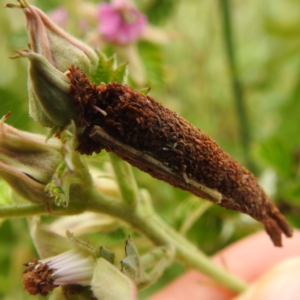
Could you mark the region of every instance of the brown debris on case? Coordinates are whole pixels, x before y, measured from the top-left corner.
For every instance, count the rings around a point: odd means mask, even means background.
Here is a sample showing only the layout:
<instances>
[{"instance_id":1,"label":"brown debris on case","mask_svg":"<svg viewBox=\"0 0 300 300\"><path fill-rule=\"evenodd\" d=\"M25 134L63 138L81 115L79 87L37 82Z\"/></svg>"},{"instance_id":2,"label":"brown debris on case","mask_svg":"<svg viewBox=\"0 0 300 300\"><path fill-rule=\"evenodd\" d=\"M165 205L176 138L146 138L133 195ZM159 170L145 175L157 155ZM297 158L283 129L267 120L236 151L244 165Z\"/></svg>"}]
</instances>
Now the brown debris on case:
<instances>
[{"instance_id":1,"label":"brown debris on case","mask_svg":"<svg viewBox=\"0 0 300 300\"><path fill-rule=\"evenodd\" d=\"M83 73L77 68L71 67L68 75L71 81L70 94L75 103L78 116L74 123L83 128L83 132L78 135L78 151L83 154L90 154L99 152L103 149L114 152L123 159L135 166L157 178L214 202L225 208L235 210L249 215L263 223L275 246L281 246L281 235L282 231L288 237L292 236L292 230L278 209L271 203L253 175L235 161L225 152L208 136L174 112L164 107L150 97L142 94L128 86L117 83L102 84L98 86L91 84Z\"/></svg>"}]
</instances>

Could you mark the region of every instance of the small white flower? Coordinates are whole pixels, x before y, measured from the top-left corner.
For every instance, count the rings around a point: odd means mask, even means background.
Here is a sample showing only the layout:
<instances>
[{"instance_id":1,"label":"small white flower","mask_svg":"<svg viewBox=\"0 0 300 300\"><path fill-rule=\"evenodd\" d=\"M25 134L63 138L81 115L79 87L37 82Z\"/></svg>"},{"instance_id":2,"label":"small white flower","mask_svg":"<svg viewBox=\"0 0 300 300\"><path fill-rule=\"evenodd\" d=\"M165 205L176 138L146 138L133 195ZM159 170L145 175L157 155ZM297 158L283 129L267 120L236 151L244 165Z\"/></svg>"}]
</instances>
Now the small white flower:
<instances>
[{"instance_id":1,"label":"small white flower","mask_svg":"<svg viewBox=\"0 0 300 300\"><path fill-rule=\"evenodd\" d=\"M73 284L84 286L90 286L95 267L95 262L91 255L87 252L76 250L70 250L55 256L40 260L34 260L26 264L27 268L23 275L23 281L24 287L30 294L35 295L40 294L45 296L56 287Z\"/></svg>"},{"instance_id":2,"label":"small white flower","mask_svg":"<svg viewBox=\"0 0 300 300\"><path fill-rule=\"evenodd\" d=\"M54 279L55 277L54 284L59 285L78 284L84 286L89 286L92 278L95 265L94 261L90 255L86 255L82 252L77 250L70 250L56 256L41 260L40 262L49 266L49 269L53 269L55 270L52 275Z\"/></svg>"}]
</instances>

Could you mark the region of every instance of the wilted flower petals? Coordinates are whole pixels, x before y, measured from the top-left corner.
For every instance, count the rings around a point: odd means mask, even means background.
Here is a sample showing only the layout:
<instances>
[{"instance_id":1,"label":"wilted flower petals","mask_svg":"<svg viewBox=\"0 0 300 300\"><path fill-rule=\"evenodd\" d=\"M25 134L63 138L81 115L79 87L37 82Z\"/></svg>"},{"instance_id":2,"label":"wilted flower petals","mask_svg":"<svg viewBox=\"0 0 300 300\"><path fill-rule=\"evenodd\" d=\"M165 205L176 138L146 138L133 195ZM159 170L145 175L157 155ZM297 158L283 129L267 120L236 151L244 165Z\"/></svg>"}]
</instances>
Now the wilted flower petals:
<instances>
[{"instance_id":1,"label":"wilted flower petals","mask_svg":"<svg viewBox=\"0 0 300 300\"><path fill-rule=\"evenodd\" d=\"M44 228L40 222L40 217L35 216L28 219L28 223L31 237L35 246L35 248L40 258L43 259L54 256L67 251L72 248L72 243L67 239L63 236L60 235L55 232L50 231Z\"/></svg>"},{"instance_id":2,"label":"wilted flower petals","mask_svg":"<svg viewBox=\"0 0 300 300\"><path fill-rule=\"evenodd\" d=\"M117 220L109 216L91 212L86 212L79 215L61 217L56 220L50 224L48 228L53 231L59 234L64 234L66 227L72 232L78 236L86 233L100 231L104 232L114 230L119 224Z\"/></svg>"},{"instance_id":3,"label":"wilted flower petals","mask_svg":"<svg viewBox=\"0 0 300 300\"><path fill-rule=\"evenodd\" d=\"M114 1L110 4L106 3L99 4L98 9L97 15L99 23L98 26L98 30L103 36L107 41L123 45L134 42L138 40L142 34L146 26L147 22L147 18L133 6L134 5L125 1Z\"/></svg>"}]
</instances>

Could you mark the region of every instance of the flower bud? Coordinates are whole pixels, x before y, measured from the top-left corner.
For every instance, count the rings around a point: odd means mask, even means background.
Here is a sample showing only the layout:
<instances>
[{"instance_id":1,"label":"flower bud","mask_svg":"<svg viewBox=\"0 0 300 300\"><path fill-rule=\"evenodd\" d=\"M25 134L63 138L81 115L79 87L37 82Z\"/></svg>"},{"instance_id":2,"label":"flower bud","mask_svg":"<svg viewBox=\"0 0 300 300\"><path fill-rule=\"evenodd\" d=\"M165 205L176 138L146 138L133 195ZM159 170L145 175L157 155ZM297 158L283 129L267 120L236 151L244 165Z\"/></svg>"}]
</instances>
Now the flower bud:
<instances>
[{"instance_id":1,"label":"flower bud","mask_svg":"<svg viewBox=\"0 0 300 300\"><path fill-rule=\"evenodd\" d=\"M30 40L30 50L16 51L20 56L26 57L30 60L29 65L28 90L29 94L29 113L34 120L44 126L53 127L63 127L68 124L74 114L73 105L68 95L69 87L70 82L64 73L72 65L82 68L87 74L91 74L97 67L98 63L98 55L88 46L68 34L55 24L49 17L36 7L28 4L26 0L19 0L20 5L7 4L6 7L18 7L23 9L26 16L27 28Z\"/></svg>"},{"instance_id":2,"label":"flower bud","mask_svg":"<svg viewBox=\"0 0 300 300\"><path fill-rule=\"evenodd\" d=\"M67 71L71 64L79 67L84 70L87 74L91 74L92 71L96 69L98 62L98 56L95 51L85 44L71 36L54 23L46 14L36 7L28 4L26 0L19 1L20 2L26 16L27 28L30 40L31 47L33 51L43 56L57 69L63 72Z\"/></svg>"},{"instance_id":3,"label":"flower bud","mask_svg":"<svg viewBox=\"0 0 300 300\"><path fill-rule=\"evenodd\" d=\"M53 173L62 159L60 152L60 145L59 141L51 140L46 144L45 141L45 137L20 131L8 125L4 124L5 119L8 115L0 121L0 176L20 195L31 202L44 203L51 199L45 193L45 186L51 178Z\"/></svg>"},{"instance_id":4,"label":"flower bud","mask_svg":"<svg viewBox=\"0 0 300 300\"><path fill-rule=\"evenodd\" d=\"M73 104L68 94L70 82L66 75L58 70L52 65L41 55L29 50L25 50L23 51L17 51L20 56L29 58L29 75L28 80L29 102L29 114L34 120L44 126L48 126L50 127L55 126L59 127L64 126L71 120L74 114Z\"/></svg>"},{"instance_id":5,"label":"flower bud","mask_svg":"<svg viewBox=\"0 0 300 300\"><path fill-rule=\"evenodd\" d=\"M56 232L49 230L43 225L41 223L41 218L37 216L33 216L28 218L28 225L30 230L30 234L35 247L36 251L41 259L43 259L54 256L72 249L73 244L70 240L65 237L65 232L61 235Z\"/></svg>"}]
</instances>

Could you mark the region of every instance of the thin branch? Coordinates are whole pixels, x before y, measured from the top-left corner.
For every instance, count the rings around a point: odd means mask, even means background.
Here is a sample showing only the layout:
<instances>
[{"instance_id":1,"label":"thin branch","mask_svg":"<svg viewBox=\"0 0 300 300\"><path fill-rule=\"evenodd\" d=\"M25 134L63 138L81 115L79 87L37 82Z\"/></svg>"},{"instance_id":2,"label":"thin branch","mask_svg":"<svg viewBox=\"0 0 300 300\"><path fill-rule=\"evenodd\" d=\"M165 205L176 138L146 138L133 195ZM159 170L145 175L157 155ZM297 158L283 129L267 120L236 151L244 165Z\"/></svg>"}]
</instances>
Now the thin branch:
<instances>
[{"instance_id":1,"label":"thin branch","mask_svg":"<svg viewBox=\"0 0 300 300\"><path fill-rule=\"evenodd\" d=\"M88 199L84 202L71 201L68 208L58 207L53 204L48 206L44 204L32 204L9 207L2 207L0 210L0 217L8 218L17 217L25 217L35 215L72 215L88 211L103 213L119 218L127 223L150 239L155 245L162 246L171 246L175 248L177 259L205 274L219 284L237 292L241 292L247 288L246 284L242 281L213 263L209 258L191 243L162 220L152 209L151 203L145 198L140 201L137 210L133 210L131 206L115 199L110 199L101 195L95 188L86 192L85 199Z\"/></svg>"},{"instance_id":2,"label":"thin branch","mask_svg":"<svg viewBox=\"0 0 300 300\"><path fill-rule=\"evenodd\" d=\"M123 160L122 160L114 154L110 152L109 155L111 164L112 164L117 182L122 196L123 201L132 206L136 205L138 198L138 190L136 182L132 172L132 170L128 163Z\"/></svg>"}]
</instances>

